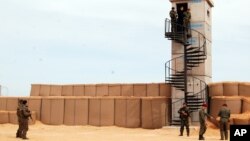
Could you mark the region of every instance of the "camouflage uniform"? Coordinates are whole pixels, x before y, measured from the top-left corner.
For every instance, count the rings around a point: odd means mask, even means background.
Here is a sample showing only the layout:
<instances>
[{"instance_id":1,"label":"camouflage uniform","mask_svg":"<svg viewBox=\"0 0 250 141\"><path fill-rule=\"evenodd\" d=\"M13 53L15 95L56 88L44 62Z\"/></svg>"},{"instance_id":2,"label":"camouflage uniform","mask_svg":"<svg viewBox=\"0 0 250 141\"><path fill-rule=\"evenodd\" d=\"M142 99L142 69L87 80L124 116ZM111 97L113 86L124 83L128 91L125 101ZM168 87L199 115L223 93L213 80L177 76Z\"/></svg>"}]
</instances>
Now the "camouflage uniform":
<instances>
[{"instance_id":1,"label":"camouflage uniform","mask_svg":"<svg viewBox=\"0 0 250 141\"><path fill-rule=\"evenodd\" d=\"M21 116L20 120L21 124L21 138L26 139L27 139L26 135L28 130L28 122L30 115L31 117L30 109L29 111L27 104L26 106L27 101L23 101L23 105L21 111Z\"/></svg>"},{"instance_id":2,"label":"camouflage uniform","mask_svg":"<svg viewBox=\"0 0 250 141\"><path fill-rule=\"evenodd\" d=\"M199 115L200 128L199 133L199 140L204 140L204 137L203 136L206 131L207 127L206 122L206 116L210 116L205 112L205 109L203 108L201 110L200 108ZM208 107L205 105L204 105L203 107Z\"/></svg>"},{"instance_id":3,"label":"camouflage uniform","mask_svg":"<svg viewBox=\"0 0 250 141\"><path fill-rule=\"evenodd\" d=\"M177 12L176 12L174 7L172 7L172 9L169 13L171 20L171 32L176 32L176 28L177 16Z\"/></svg>"},{"instance_id":4,"label":"camouflage uniform","mask_svg":"<svg viewBox=\"0 0 250 141\"><path fill-rule=\"evenodd\" d=\"M189 10L188 10L183 13L184 15L183 21L183 25L188 28L190 27L191 14Z\"/></svg>"},{"instance_id":5,"label":"camouflage uniform","mask_svg":"<svg viewBox=\"0 0 250 141\"><path fill-rule=\"evenodd\" d=\"M223 106L220 110L218 114L218 115L220 118L220 130L221 140L224 140L224 136L227 141L228 137L228 126L230 115L230 110L228 109L226 104L223 104Z\"/></svg>"},{"instance_id":6,"label":"camouflage uniform","mask_svg":"<svg viewBox=\"0 0 250 141\"><path fill-rule=\"evenodd\" d=\"M21 98L18 102L18 105L16 113L17 115L18 120L18 124L19 126L16 134L16 138L20 138L21 136L21 111L23 104L22 105L23 100Z\"/></svg>"},{"instance_id":7,"label":"camouflage uniform","mask_svg":"<svg viewBox=\"0 0 250 141\"><path fill-rule=\"evenodd\" d=\"M179 109L178 113L180 114L181 123L180 132L180 136L183 136L184 126L186 127L187 135L188 137L190 132L189 129L189 121L190 113L189 109L186 105L186 104L184 105L183 103L183 107Z\"/></svg>"},{"instance_id":8,"label":"camouflage uniform","mask_svg":"<svg viewBox=\"0 0 250 141\"><path fill-rule=\"evenodd\" d=\"M190 22L191 18L191 14L189 9L183 13L184 17L183 18L183 25L185 29L184 31L185 31L187 37L191 37Z\"/></svg>"}]
</instances>

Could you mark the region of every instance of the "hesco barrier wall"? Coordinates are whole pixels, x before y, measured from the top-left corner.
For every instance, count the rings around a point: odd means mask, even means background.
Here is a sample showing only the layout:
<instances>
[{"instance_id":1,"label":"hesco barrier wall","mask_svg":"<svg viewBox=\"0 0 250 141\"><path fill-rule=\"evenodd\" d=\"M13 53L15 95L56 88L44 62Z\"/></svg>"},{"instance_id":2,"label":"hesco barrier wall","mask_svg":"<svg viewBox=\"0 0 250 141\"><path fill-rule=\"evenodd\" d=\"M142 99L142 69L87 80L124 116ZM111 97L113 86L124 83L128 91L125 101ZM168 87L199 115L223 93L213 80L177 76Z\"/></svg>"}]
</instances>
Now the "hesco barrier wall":
<instances>
[{"instance_id":1,"label":"hesco barrier wall","mask_svg":"<svg viewBox=\"0 0 250 141\"><path fill-rule=\"evenodd\" d=\"M58 125L63 124L64 116L64 98L62 97L54 97L50 96L52 97L44 97L42 98L41 111L41 121L46 124L54 125Z\"/></svg>"},{"instance_id":2,"label":"hesco barrier wall","mask_svg":"<svg viewBox=\"0 0 250 141\"><path fill-rule=\"evenodd\" d=\"M93 96L125 96L146 97L156 97L160 96L171 97L171 86L164 83L139 83L137 84L87 84L63 85L59 85L37 84L32 84L31 89L30 95L33 96Z\"/></svg>"},{"instance_id":3,"label":"hesco barrier wall","mask_svg":"<svg viewBox=\"0 0 250 141\"><path fill-rule=\"evenodd\" d=\"M210 103L211 107L210 105L211 110L210 108L210 113L213 117L217 117L219 111L223 104L227 104L227 105L231 112L231 114L240 114L242 110L241 111L242 105L242 101L240 97L220 97L216 96L218 97L212 97Z\"/></svg>"},{"instance_id":4,"label":"hesco barrier wall","mask_svg":"<svg viewBox=\"0 0 250 141\"><path fill-rule=\"evenodd\" d=\"M222 104L227 104L229 109L230 109L232 116L231 114L230 124L250 124L250 83L248 82L218 82L216 83L210 83L208 86L209 90L210 104L209 102L210 108L210 113L213 117L217 117L219 111Z\"/></svg>"},{"instance_id":5,"label":"hesco barrier wall","mask_svg":"<svg viewBox=\"0 0 250 141\"><path fill-rule=\"evenodd\" d=\"M40 120L45 124L54 125L59 125L63 124L68 125L82 125L105 126L117 126L131 128L136 128L140 127L150 129L160 128L163 126L169 125L170 115L171 91L171 87L164 83L140 83L136 84L86 84L66 85L32 84L30 95L30 97L0 97L0 123L10 123L17 124L16 110L18 101L18 99L27 99L29 107L35 119ZM34 124L34 121L29 124Z\"/></svg>"},{"instance_id":6,"label":"hesco barrier wall","mask_svg":"<svg viewBox=\"0 0 250 141\"><path fill-rule=\"evenodd\" d=\"M250 98L243 98L242 102L243 100L242 104L243 102L242 107L242 112L245 113L250 113Z\"/></svg>"},{"instance_id":7,"label":"hesco barrier wall","mask_svg":"<svg viewBox=\"0 0 250 141\"><path fill-rule=\"evenodd\" d=\"M215 83L212 83L208 84L209 91L209 95L210 97L217 96L237 96L250 97L250 82L219 82Z\"/></svg>"}]
</instances>

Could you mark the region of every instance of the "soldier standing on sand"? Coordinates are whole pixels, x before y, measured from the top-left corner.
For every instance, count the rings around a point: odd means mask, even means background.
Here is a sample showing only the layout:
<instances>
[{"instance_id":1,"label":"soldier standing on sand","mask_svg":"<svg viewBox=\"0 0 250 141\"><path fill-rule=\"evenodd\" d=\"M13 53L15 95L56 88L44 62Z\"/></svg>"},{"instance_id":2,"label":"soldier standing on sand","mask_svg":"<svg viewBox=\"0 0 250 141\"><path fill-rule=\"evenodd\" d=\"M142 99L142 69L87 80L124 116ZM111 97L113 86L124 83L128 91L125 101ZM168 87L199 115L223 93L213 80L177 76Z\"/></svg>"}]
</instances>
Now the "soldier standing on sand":
<instances>
[{"instance_id":1,"label":"soldier standing on sand","mask_svg":"<svg viewBox=\"0 0 250 141\"><path fill-rule=\"evenodd\" d=\"M16 138L21 138L21 111L23 104L23 100L21 99L19 100L18 101L18 105L16 113L17 114L18 122L18 129L16 134Z\"/></svg>"},{"instance_id":2,"label":"soldier standing on sand","mask_svg":"<svg viewBox=\"0 0 250 141\"><path fill-rule=\"evenodd\" d=\"M180 135L178 136L183 136L184 126L186 127L187 135L188 137L190 132L189 129L189 121L190 113L189 109L186 104L187 103L183 103L183 106L179 109L178 113L180 114L181 124L180 131Z\"/></svg>"},{"instance_id":3,"label":"soldier standing on sand","mask_svg":"<svg viewBox=\"0 0 250 141\"><path fill-rule=\"evenodd\" d=\"M206 139L202 136L205 134L207 127L206 118L207 117L205 116L210 117L205 111L207 107L207 104L204 103L201 108L199 112L199 119L200 125L199 136L199 140L204 140Z\"/></svg>"},{"instance_id":4,"label":"soldier standing on sand","mask_svg":"<svg viewBox=\"0 0 250 141\"><path fill-rule=\"evenodd\" d=\"M20 116L21 117L20 120L21 124L20 122L21 126L21 136L19 136L23 139L28 139L26 135L28 130L28 121L30 116L31 118L31 115L30 110L29 110L27 105L25 104L27 104L27 100L23 100L22 103L23 105L21 109Z\"/></svg>"},{"instance_id":5,"label":"soldier standing on sand","mask_svg":"<svg viewBox=\"0 0 250 141\"><path fill-rule=\"evenodd\" d=\"M220 118L220 123L219 121L220 125L220 130L221 140L224 140L224 136L226 141L227 139L228 141L228 126L230 115L230 111L227 107L227 104L223 104L222 107L219 112L218 115Z\"/></svg>"}]
</instances>

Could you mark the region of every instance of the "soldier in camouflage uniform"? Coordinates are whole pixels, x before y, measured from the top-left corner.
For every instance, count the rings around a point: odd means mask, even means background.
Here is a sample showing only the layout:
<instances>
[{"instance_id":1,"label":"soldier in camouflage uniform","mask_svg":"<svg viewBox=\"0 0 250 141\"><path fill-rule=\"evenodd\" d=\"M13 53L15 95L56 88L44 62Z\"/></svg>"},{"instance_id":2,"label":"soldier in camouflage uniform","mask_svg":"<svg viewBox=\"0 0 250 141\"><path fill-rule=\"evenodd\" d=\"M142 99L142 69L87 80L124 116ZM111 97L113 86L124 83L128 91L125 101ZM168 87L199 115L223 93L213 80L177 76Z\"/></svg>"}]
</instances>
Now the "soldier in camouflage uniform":
<instances>
[{"instance_id":1,"label":"soldier in camouflage uniform","mask_svg":"<svg viewBox=\"0 0 250 141\"><path fill-rule=\"evenodd\" d=\"M222 107L219 112L218 115L220 118L220 130L221 140L224 140L224 136L227 141L228 137L228 126L230 115L230 110L227 108L227 104L223 104Z\"/></svg>"},{"instance_id":2,"label":"soldier in camouflage uniform","mask_svg":"<svg viewBox=\"0 0 250 141\"><path fill-rule=\"evenodd\" d=\"M31 118L31 113L29 109L28 108L26 99L25 101L24 99L22 103L23 105L21 109L20 116L21 114L20 118L21 116L20 120L21 124L21 138L24 139L28 139L26 136L28 129L28 121L30 116Z\"/></svg>"},{"instance_id":3,"label":"soldier in camouflage uniform","mask_svg":"<svg viewBox=\"0 0 250 141\"><path fill-rule=\"evenodd\" d=\"M172 9L169 13L171 20L171 32L176 32L177 28L176 30L177 15L177 12L176 12L174 7L172 7Z\"/></svg>"},{"instance_id":4,"label":"soldier in camouflage uniform","mask_svg":"<svg viewBox=\"0 0 250 141\"><path fill-rule=\"evenodd\" d=\"M202 107L199 112L199 119L200 125L199 136L199 140L205 140L205 137L204 139L203 135L206 131L207 127L206 118L206 116L210 117L209 116L206 112L205 109L206 111L207 106L208 105L204 103L202 106Z\"/></svg>"},{"instance_id":5,"label":"soldier in camouflage uniform","mask_svg":"<svg viewBox=\"0 0 250 141\"><path fill-rule=\"evenodd\" d=\"M189 121L190 113L189 109L186 104L187 103L183 103L183 106L179 109L178 113L180 114L181 124L180 131L180 135L178 136L183 136L184 126L186 127L187 135L188 137L190 132L189 129Z\"/></svg>"},{"instance_id":6,"label":"soldier in camouflage uniform","mask_svg":"<svg viewBox=\"0 0 250 141\"><path fill-rule=\"evenodd\" d=\"M190 24L191 16L190 9L188 9L182 14L184 14L183 21L183 25L188 28L190 28ZM186 30L187 30L187 29L186 28Z\"/></svg>"},{"instance_id":7,"label":"soldier in camouflage uniform","mask_svg":"<svg viewBox=\"0 0 250 141\"><path fill-rule=\"evenodd\" d=\"M18 100L18 105L16 113L17 115L18 120L18 124L19 126L16 134L16 138L20 138L21 136L21 111L23 104L23 100L21 99Z\"/></svg>"},{"instance_id":8,"label":"soldier in camouflage uniform","mask_svg":"<svg viewBox=\"0 0 250 141\"><path fill-rule=\"evenodd\" d=\"M183 20L183 25L185 28L185 30L184 30L186 34L186 35L188 38L191 37L190 23L191 17L190 9L189 8L182 14L184 15Z\"/></svg>"}]
</instances>

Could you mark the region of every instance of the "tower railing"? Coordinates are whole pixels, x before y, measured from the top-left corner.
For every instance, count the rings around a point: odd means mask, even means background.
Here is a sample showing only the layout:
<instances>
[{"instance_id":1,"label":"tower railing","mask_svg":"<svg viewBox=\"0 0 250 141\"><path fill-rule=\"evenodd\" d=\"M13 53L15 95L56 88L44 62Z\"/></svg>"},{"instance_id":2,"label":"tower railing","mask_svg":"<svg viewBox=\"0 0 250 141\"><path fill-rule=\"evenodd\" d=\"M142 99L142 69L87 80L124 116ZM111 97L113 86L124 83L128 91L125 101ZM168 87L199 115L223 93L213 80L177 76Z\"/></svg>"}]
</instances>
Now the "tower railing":
<instances>
[{"instance_id":1,"label":"tower railing","mask_svg":"<svg viewBox=\"0 0 250 141\"><path fill-rule=\"evenodd\" d=\"M207 57L206 40L205 36L200 32L194 29L189 28L179 24L171 22L169 19L165 19L165 37L167 38L183 45L183 52L175 56L170 60L165 63L165 79L166 83L170 83L175 89L183 92L185 98L180 98L172 102L172 107L177 107L185 101L189 107L193 112L198 110L203 103L207 101L207 85L204 80L194 76L196 72L194 68L199 67L203 63L204 63ZM176 116L172 118L177 118Z\"/></svg>"}]
</instances>

